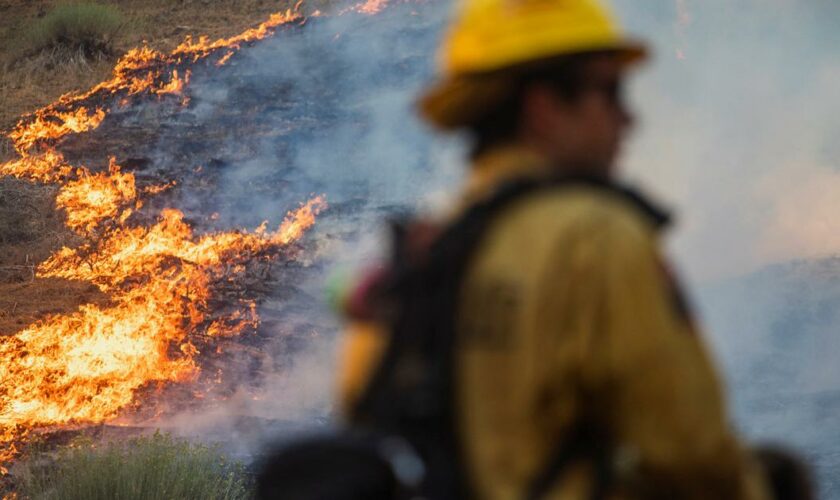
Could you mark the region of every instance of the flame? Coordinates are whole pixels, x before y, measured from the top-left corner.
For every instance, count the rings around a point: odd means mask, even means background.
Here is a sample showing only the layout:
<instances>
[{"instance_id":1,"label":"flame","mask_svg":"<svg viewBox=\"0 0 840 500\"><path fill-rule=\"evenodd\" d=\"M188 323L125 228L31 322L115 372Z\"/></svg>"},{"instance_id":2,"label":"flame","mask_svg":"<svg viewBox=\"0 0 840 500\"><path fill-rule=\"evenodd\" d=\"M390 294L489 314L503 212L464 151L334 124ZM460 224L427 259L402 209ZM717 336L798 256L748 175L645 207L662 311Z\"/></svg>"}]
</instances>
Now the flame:
<instances>
[{"instance_id":1,"label":"flame","mask_svg":"<svg viewBox=\"0 0 840 500\"><path fill-rule=\"evenodd\" d=\"M92 174L87 169L79 169L79 178L68 182L62 186L56 198L56 204L58 208L65 209L67 216L66 224L72 229L79 233L84 234L92 232L101 221L115 218L119 215L122 208L131 203L136 202L137 191L133 174L121 172L120 168L115 159L111 158L108 172Z\"/></svg>"},{"instance_id":2,"label":"flame","mask_svg":"<svg viewBox=\"0 0 840 500\"><path fill-rule=\"evenodd\" d=\"M137 389L151 382L191 380L198 372L193 355L199 353L188 337L190 330L207 320L207 301L210 296L209 283L222 272L221 265L242 260L281 242L291 241L314 223L314 215L324 206L321 198L315 198L290 215L277 231L272 233L218 233L195 238L179 211L165 210L158 223L149 228L141 227L123 228L112 233L95 248L63 249L39 267L39 275L88 280L110 294L112 304L105 306L85 305L75 314L52 316L10 337L0 337L0 354L5 370L0 396L0 430L22 425L39 425L102 421L113 417L131 402ZM257 321L255 305L252 301L245 319L252 324ZM220 323L210 327L210 335L220 335ZM246 316L240 312L233 319Z\"/></svg>"},{"instance_id":3,"label":"flame","mask_svg":"<svg viewBox=\"0 0 840 500\"><path fill-rule=\"evenodd\" d=\"M223 65L245 44L261 40L273 34L280 26L296 21L306 21L299 11L302 2L298 2L293 9L275 13L256 27L229 38L222 38L212 41L204 35L194 40L190 35L168 55L145 46L130 49L115 65L111 78L82 93L67 93L53 103L23 118L9 135L19 155L24 159L33 154L32 148L46 141L54 143L68 134L85 132L97 128L106 116L106 111L100 108L91 111L84 105L87 101L113 99L126 106L129 97L144 93L155 94L181 94L189 82L189 71L180 79L178 67L193 63L218 53L222 53L216 64ZM388 0L367 0L349 10L367 14L375 14L387 6ZM5 169L5 165L0 165L0 175Z\"/></svg>"},{"instance_id":4,"label":"flame","mask_svg":"<svg viewBox=\"0 0 840 500\"><path fill-rule=\"evenodd\" d=\"M73 314L48 316L11 336L0 337L0 363L3 367L0 394L0 465L18 455L18 444L34 429L49 426L102 422L114 418L135 402L137 391L152 384L195 380L200 370L196 360L201 345L190 336L201 329L208 338L237 335L259 324L255 301L242 301L232 313L214 318L208 305L215 282L244 271L246 262L272 257L314 225L316 214L326 206L322 197L316 197L289 214L276 231L256 230L195 235L180 211L166 208L149 228L128 223L130 215L142 206L141 197L157 195L175 184L138 188L134 174L123 170L112 157L106 172L95 172L86 167L71 165L57 149L64 137L97 129L107 116L106 106L89 107L88 102L110 99L127 106L142 95L183 95L191 73L180 69L184 61L194 62L222 49L231 55L241 44L269 36L275 28L300 16L289 12L274 15L255 28L230 39L186 41L168 56L144 46L130 51L117 63L111 78L84 93L64 95L55 102L23 118L8 135L19 157L0 165L0 174L59 185L55 204L66 213L66 225L87 239L79 248L61 248L37 268L37 276L89 281L110 296L107 305L86 304Z\"/></svg>"},{"instance_id":5,"label":"flame","mask_svg":"<svg viewBox=\"0 0 840 500\"><path fill-rule=\"evenodd\" d=\"M53 150L49 150L43 153L32 155L27 154L16 160L12 160L6 163L0 165L0 176L12 176L36 181L47 182L54 182L58 180L69 176L75 169L65 162L63 155Z\"/></svg>"},{"instance_id":6,"label":"flame","mask_svg":"<svg viewBox=\"0 0 840 500\"><path fill-rule=\"evenodd\" d=\"M232 37L220 39L210 42L208 37L202 36L195 40L190 36L172 52L172 56L176 58L192 58L195 62L220 49L238 49L245 43L260 40L273 33L276 28L293 21L304 19L297 10L301 4L297 4L294 10L289 10L272 14L269 19L254 28Z\"/></svg>"},{"instance_id":7,"label":"flame","mask_svg":"<svg viewBox=\"0 0 840 500\"><path fill-rule=\"evenodd\" d=\"M42 141L59 139L71 133L81 133L98 127L105 117L105 113L101 108L91 112L85 107L81 107L74 111L36 114L33 120L28 123L21 122L16 129L9 134L15 148L19 153L23 153L31 149L37 144Z\"/></svg>"},{"instance_id":8,"label":"flame","mask_svg":"<svg viewBox=\"0 0 840 500\"><path fill-rule=\"evenodd\" d=\"M179 73L177 69L172 71L171 79L168 83L157 89L154 92L160 95L167 94L173 94L178 95L182 94L185 87L189 82L191 75L191 71L186 71L183 78L179 77Z\"/></svg>"},{"instance_id":9,"label":"flame","mask_svg":"<svg viewBox=\"0 0 840 500\"><path fill-rule=\"evenodd\" d=\"M235 53L236 52L230 51L224 55L216 62L216 66L220 67L226 64L232 57Z\"/></svg>"},{"instance_id":10,"label":"flame","mask_svg":"<svg viewBox=\"0 0 840 500\"><path fill-rule=\"evenodd\" d=\"M256 310L256 303L253 301L247 301L247 312L243 313L242 310L237 310L226 317L212 322L207 329L207 335L211 337L229 337L238 336L247 329L253 329L259 326L259 316Z\"/></svg>"},{"instance_id":11,"label":"flame","mask_svg":"<svg viewBox=\"0 0 840 500\"><path fill-rule=\"evenodd\" d=\"M9 135L19 155L24 159L33 153L32 148L48 141L52 144L69 134L80 133L95 129L108 114L101 107L91 111L84 104L89 101L115 98L126 104L126 98L144 93L155 94L180 94L189 82L189 71L183 78L179 77L178 67L188 63L194 63L220 51L230 55L245 43L257 41L271 35L279 26L303 18L297 11L288 11L272 14L267 21L234 37L219 39L211 42L207 37L199 37L197 41L189 37L168 55L144 46L129 50L116 64L110 79L100 83L86 92L65 94L55 102L23 118Z\"/></svg>"},{"instance_id":12,"label":"flame","mask_svg":"<svg viewBox=\"0 0 840 500\"><path fill-rule=\"evenodd\" d=\"M225 275L225 267L233 262L247 262L260 254L296 240L315 222L315 215L325 207L322 197L316 197L288 215L277 231L223 232L196 237L178 210L164 209L158 222L150 227L121 227L108 233L96 243L73 249L64 247L38 267L38 276L88 280L110 296L110 303L104 306L84 305L75 314L51 316L12 336L0 338L0 359L4 365L3 382L0 391L0 427L8 446L0 451L0 459L15 456L14 440L20 438L10 430L40 426L104 421L115 417L132 402L138 389L156 382L192 381L199 371L194 357L200 352L190 339L190 333L208 320L208 301L212 294L211 283ZM232 336L258 324L255 302L249 302L246 313L239 311L207 325L207 336ZM126 179L125 185L133 188L133 179ZM131 177L114 169L117 175Z\"/></svg>"},{"instance_id":13,"label":"flame","mask_svg":"<svg viewBox=\"0 0 840 500\"><path fill-rule=\"evenodd\" d=\"M273 258L304 235L327 204L322 196L314 197L289 214L275 230L269 231L266 223L252 231L233 231L196 235L179 210L163 209L152 225L131 224L131 215L141 208L145 197L158 195L176 184L138 187L134 174L123 170L113 157L106 172L70 164L58 149L64 137L95 130L107 117L110 102L125 107L145 96L180 95L184 104L191 74L187 66L220 53L215 65L224 65L242 45L271 36L281 25L304 19L298 12L299 4L293 9L271 15L265 22L238 35L211 41L207 37L188 38L168 55L145 46L129 50L116 64L110 78L85 92L65 94L51 104L23 117L8 135L19 157L0 164L0 175L59 185L55 204L66 213L66 225L85 239L77 248L62 247L37 267L37 276L87 281L109 296L108 303L83 305L76 313L48 316L11 336L0 337L0 467L18 455L20 445L35 429L109 421L137 403L138 390L158 384L195 380L201 371L196 357L204 350L219 350L205 339L237 335L260 324L254 300L239 300L234 311L218 317L210 307L215 285L245 271L250 261ZM368 0L353 10L371 14L383 9L388 0Z\"/></svg>"},{"instance_id":14,"label":"flame","mask_svg":"<svg viewBox=\"0 0 840 500\"><path fill-rule=\"evenodd\" d=\"M172 209L164 209L157 223L150 227L121 227L111 232L94 246L88 246L77 249L63 248L41 264L38 270L39 276L83 280L88 281L98 286L102 291L107 292L120 286L125 279L134 277L139 271L145 274L158 272L165 267L170 258L207 268L220 265L224 259L242 260L274 247L286 245L300 238L306 230L314 224L316 215L327 205L321 196L313 198L288 216L276 231L267 233L260 229L253 232L222 232L193 238L191 228L184 222L182 212Z\"/></svg>"}]
</instances>

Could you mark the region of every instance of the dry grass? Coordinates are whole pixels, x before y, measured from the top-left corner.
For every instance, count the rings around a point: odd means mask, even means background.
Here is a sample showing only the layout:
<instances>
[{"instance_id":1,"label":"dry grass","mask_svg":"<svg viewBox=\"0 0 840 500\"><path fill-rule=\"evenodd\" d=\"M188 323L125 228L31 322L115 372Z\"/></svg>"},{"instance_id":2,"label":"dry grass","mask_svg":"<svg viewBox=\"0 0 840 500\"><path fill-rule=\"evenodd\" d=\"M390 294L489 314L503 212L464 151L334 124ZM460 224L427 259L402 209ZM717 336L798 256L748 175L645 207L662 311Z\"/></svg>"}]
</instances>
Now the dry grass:
<instances>
[{"instance_id":1,"label":"dry grass","mask_svg":"<svg viewBox=\"0 0 840 500\"><path fill-rule=\"evenodd\" d=\"M54 248L74 243L76 237L64 226L63 213L56 211L54 203L55 188L16 179L4 178L0 180L0 249L0 267L22 265L40 261L47 257Z\"/></svg>"},{"instance_id":2,"label":"dry grass","mask_svg":"<svg viewBox=\"0 0 840 500\"><path fill-rule=\"evenodd\" d=\"M167 51L178 45L188 35L207 35L212 38L232 36L265 19L269 14L286 9L295 4L294 0L130 0L113 0L100 2L118 7L124 18L124 24L112 40L113 54L97 54L92 59L82 52L48 50L33 55L18 41L26 38L26 32L60 2L45 0L2 0L0 4L0 130L6 130L14 124L19 116L45 105L67 92L87 89L106 78L120 54L147 41L152 48ZM331 0L316 2L321 6Z\"/></svg>"},{"instance_id":3,"label":"dry grass","mask_svg":"<svg viewBox=\"0 0 840 500\"><path fill-rule=\"evenodd\" d=\"M29 24L24 37L19 38L24 48L20 49L21 54L35 54L44 50L67 52L70 58L95 58L102 54L112 53L112 41L116 35L124 26L122 14L116 6L94 3L58 4L43 17Z\"/></svg>"},{"instance_id":4,"label":"dry grass","mask_svg":"<svg viewBox=\"0 0 840 500\"><path fill-rule=\"evenodd\" d=\"M101 443L78 442L52 453L36 454L20 467L20 497L26 499L86 500L127 499L185 499L244 500L252 498L251 479L243 466L229 459L216 448L177 439L165 434L156 433L152 436L134 438L124 442Z\"/></svg>"}]
</instances>

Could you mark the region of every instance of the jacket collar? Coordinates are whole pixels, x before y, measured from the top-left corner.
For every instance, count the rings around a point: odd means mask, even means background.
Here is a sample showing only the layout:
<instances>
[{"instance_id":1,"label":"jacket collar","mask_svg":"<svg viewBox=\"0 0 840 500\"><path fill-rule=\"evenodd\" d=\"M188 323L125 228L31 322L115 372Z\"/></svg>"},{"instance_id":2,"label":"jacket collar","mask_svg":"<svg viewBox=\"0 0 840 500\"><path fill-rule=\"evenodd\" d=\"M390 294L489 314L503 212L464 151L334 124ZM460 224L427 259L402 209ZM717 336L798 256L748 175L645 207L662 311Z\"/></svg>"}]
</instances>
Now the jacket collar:
<instances>
[{"instance_id":1,"label":"jacket collar","mask_svg":"<svg viewBox=\"0 0 840 500\"><path fill-rule=\"evenodd\" d=\"M469 205L486 198L494 193L503 185L515 180L547 177L551 175L550 163L538 154L527 148L516 145L507 145L495 148L486 152L474 160L468 175L461 197L464 205Z\"/></svg>"}]
</instances>

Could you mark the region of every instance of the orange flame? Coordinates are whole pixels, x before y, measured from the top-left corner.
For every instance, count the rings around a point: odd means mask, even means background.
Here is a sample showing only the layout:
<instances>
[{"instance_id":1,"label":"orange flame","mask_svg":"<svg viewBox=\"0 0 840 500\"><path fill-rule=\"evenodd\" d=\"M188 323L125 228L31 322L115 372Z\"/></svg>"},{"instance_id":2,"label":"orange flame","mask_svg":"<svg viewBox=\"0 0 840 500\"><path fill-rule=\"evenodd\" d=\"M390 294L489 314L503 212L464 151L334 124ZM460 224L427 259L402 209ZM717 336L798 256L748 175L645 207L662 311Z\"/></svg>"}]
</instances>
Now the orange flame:
<instances>
[{"instance_id":1,"label":"orange flame","mask_svg":"<svg viewBox=\"0 0 840 500\"><path fill-rule=\"evenodd\" d=\"M279 26L302 17L296 11L273 14L266 22L239 35L211 42L206 38L188 39L167 56L145 46L128 51L116 65L111 78L82 93L68 94L21 120L9 134L19 158L0 164L0 175L59 184L56 205L65 211L67 226L88 239L80 248L61 248L37 268L37 276L89 281L110 297L105 305L84 305L74 314L48 316L12 336L0 337L0 364L3 368L0 390L0 465L18 455L18 443L37 427L102 422L114 418L136 401L137 391L150 384L193 380L200 371L195 358L200 350L189 336L199 327L210 337L237 335L259 324L255 301L241 301L242 308L221 318L211 318L208 302L213 293L213 283L245 269L244 264L256 258L270 258L303 235L326 205L322 197L316 197L289 214L275 231L266 231L264 225L252 232L220 232L196 237L180 211L165 208L156 223L148 227L130 225L127 218L142 205L141 196L154 196L175 184L138 188L134 174L122 170L113 158L106 173L70 165L56 148L64 137L96 129L108 115L104 107L89 107L88 102L111 100L125 105L142 95L183 95L191 74L181 66L223 51L222 64L242 45L269 36Z\"/></svg>"},{"instance_id":2,"label":"orange flame","mask_svg":"<svg viewBox=\"0 0 840 500\"><path fill-rule=\"evenodd\" d=\"M129 173L122 173L114 158L110 159L109 173L90 174L86 169L80 169L80 177L76 180L70 181L63 185L56 198L57 207L65 209L67 214L67 225L72 229L82 234L89 233L103 220L117 218L122 208L131 203L135 202L137 195L134 176Z\"/></svg>"},{"instance_id":3,"label":"orange flame","mask_svg":"<svg viewBox=\"0 0 840 500\"><path fill-rule=\"evenodd\" d=\"M66 112L57 112L53 114L36 114L34 120L28 123L21 122L9 135L17 151L22 154L32 148L41 141L59 139L69 134L84 132L98 127L105 117L105 113L102 109L98 109L91 113L83 106L74 111Z\"/></svg>"},{"instance_id":4,"label":"orange flame","mask_svg":"<svg viewBox=\"0 0 840 500\"><path fill-rule=\"evenodd\" d=\"M12 336L0 338L0 355L4 368L4 382L0 388L0 442L6 441L6 449L0 448L0 459L14 457L14 430L36 426L105 421L114 417L134 400L135 391L151 383L192 380L199 372L194 357L199 352L189 338L190 332L208 319L207 301L211 294L210 282L222 274L225 263L246 261L260 253L293 241L315 222L315 215L325 207L322 197L316 197L288 215L276 232L231 232L211 234L196 238L178 210L165 209L158 223L150 227L121 227L109 233L96 244L77 249L63 248L37 268L40 276L87 280L110 294L111 303L105 306L85 305L75 314L51 316ZM235 335L259 323L254 304L250 302L247 314L240 312L210 324L207 334L211 336Z\"/></svg>"},{"instance_id":5,"label":"orange flame","mask_svg":"<svg viewBox=\"0 0 840 500\"><path fill-rule=\"evenodd\" d=\"M180 95L183 91L186 85L188 85L191 74L191 71L186 71L184 77L180 79L179 74L177 69L172 71L171 79L168 83L157 89L154 92L160 95L167 94L171 94Z\"/></svg>"},{"instance_id":6,"label":"orange flame","mask_svg":"<svg viewBox=\"0 0 840 500\"><path fill-rule=\"evenodd\" d=\"M0 165L0 176L11 176L44 182L53 182L66 177L70 176L74 169L65 162L63 155L53 150L49 150L41 154L31 155L25 155L18 159Z\"/></svg>"},{"instance_id":7,"label":"orange flame","mask_svg":"<svg viewBox=\"0 0 840 500\"><path fill-rule=\"evenodd\" d=\"M239 49L242 44L260 40L273 33L278 26L303 18L297 11L298 5L295 10L289 10L272 14L268 20L254 28L232 37L211 42L206 36L199 37L197 41L189 37L173 51L172 56L178 58L185 57L198 60L220 49Z\"/></svg>"},{"instance_id":8,"label":"orange flame","mask_svg":"<svg viewBox=\"0 0 840 500\"><path fill-rule=\"evenodd\" d=\"M216 66L220 67L224 65L232 58L235 53L236 52L230 51L224 55L216 62Z\"/></svg>"}]
</instances>

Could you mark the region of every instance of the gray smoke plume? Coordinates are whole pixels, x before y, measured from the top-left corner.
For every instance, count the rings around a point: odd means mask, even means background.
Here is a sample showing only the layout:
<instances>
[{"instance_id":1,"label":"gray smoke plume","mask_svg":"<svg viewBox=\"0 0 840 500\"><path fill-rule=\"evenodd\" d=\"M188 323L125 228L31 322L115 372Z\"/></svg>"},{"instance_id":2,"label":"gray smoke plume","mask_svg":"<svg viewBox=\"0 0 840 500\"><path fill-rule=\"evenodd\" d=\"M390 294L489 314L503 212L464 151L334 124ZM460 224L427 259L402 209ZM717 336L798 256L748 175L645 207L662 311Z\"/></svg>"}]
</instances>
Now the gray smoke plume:
<instances>
[{"instance_id":1,"label":"gray smoke plume","mask_svg":"<svg viewBox=\"0 0 840 500\"><path fill-rule=\"evenodd\" d=\"M629 173L681 209L681 223L673 245L687 271L695 281L708 281L757 269L770 263L797 258L826 256L840 252L840 170L835 136L840 128L840 118L836 111L840 96L836 82L840 72L839 4L830 1L798 2L779 0L753 0L740 2L683 0L676 2L617 2L631 30L653 39L657 57L637 82L636 102L641 115L641 130L627 160Z\"/></svg>"}]
</instances>

